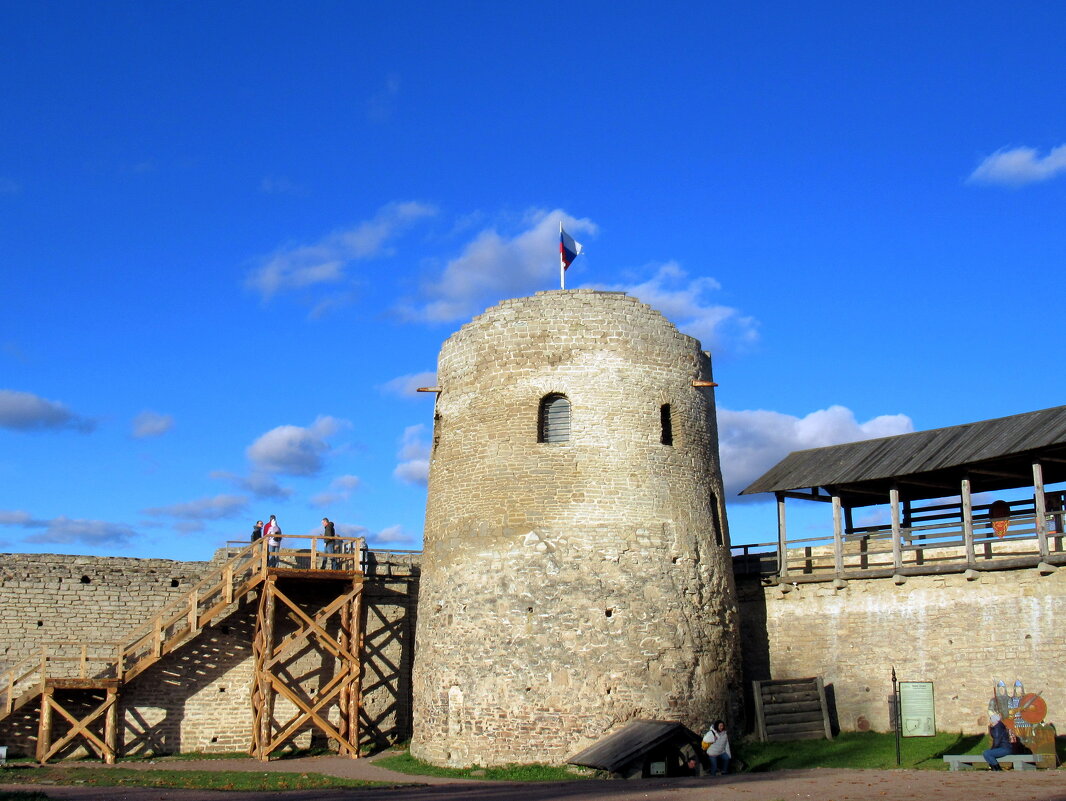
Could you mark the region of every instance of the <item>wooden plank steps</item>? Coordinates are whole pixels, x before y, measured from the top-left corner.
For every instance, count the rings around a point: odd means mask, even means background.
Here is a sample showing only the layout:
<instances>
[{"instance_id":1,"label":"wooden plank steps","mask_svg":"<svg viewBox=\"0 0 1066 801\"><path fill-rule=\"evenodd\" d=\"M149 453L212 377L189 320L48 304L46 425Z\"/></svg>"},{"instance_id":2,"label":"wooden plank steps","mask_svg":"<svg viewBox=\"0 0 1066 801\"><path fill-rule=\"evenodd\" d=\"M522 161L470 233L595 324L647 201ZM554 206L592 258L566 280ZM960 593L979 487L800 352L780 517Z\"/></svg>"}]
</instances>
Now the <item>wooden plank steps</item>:
<instances>
[{"instance_id":1,"label":"wooden plank steps","mask_svg":"<svg viewBox=\"0 0 1066 801\"><path fill-rule=\"evenodd\" d=\"M757 733L761 741L781 741L801 739L832 739L831 729L822 677L796 679L753 681L753 687L757 724Z\"/></svg>"},{"instance_id":2,"label":"wooden plank steps","mask_svg":"<svg viewBox=\"0 0 1066 801\"><path fill-rule=\"evenodd\" d=\"M297 567L269 566L267 543L263 538L244 547L190 589L188 593L163 607L148 623L131 633L124 643L53 643L44 645L0 675L0 721L40 698L37 759L47 761L79 737L108 764L116 759L118 693L121 687L199 636L205 628L229 616L267 581L267 598L282 600L301 620L300 629L259 654L257 665L257 696L272 708L275 691L292 700L302 712L278 730L269 715L255 707L256 726L252 752L263 760L308 721L339 742L342 753L358 756L362 633L358 623L363 583L359 560L365 542L360 538L336 538L343 550L326 554L321 537L294 537L297 541L310 539L310 550L283 550L277 558L285 557ZM331 681L308 704L272 671L281 654L315 639L341 666ZM331 580L343 582L338 599L310 618L275 587L279 578L316 581ZM103 692L105 701L79 720L56 694L81 691ZM53 712L68 721L71 729L59 741L52 743ZM339 643L326 633L324 621L340 613L342 634ZM340 726L336 728L320 711L333 701L343 710ZM328 558L352 569L310 569ZM257 616L257 642L263 638L263 609Z\"/></svg>"}]
</instances>

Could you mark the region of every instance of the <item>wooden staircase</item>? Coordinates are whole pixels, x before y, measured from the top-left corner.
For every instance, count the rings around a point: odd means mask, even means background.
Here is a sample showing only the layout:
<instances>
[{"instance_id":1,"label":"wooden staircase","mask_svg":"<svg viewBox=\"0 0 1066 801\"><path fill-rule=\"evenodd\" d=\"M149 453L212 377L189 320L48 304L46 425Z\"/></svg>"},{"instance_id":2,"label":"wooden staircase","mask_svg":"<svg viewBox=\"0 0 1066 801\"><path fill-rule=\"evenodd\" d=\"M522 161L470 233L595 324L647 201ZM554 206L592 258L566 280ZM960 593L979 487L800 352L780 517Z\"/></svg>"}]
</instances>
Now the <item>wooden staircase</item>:
<instances>
[{"instance_id":1,"label":"wooden staircase","mask_svg":"<svg viewBox=\"0 0 1066 801\"><path fill-rule=\"evenodd\" d=\"M782 741L802 739L832 739L832 734L824 685L821 677L792 679L753 681L757 734L760 741Z\"/></svg>"},{"instance_id":2,"label":"wooden staircase","mask_svg":"<svg viewBox=\"0 0 1066 801\"><path fill-rule=\"evenodd\" d=\"M299 549L288 547L275 554L268 551L266 540L260 539L241 548L224 563L210 572L184 595L163 607L144 625L134 630L123 642L47 642L0 675L0 722L39 698L41 708L37 749L37 761L46 762L78 735L108 764L116 761L117 697L121 687L197 637L206 627L230 615L241 601L269 579L272 589L278 577L349 579L361 591L360 557L363 546L363 538L337 538L343 542L343 552L324 556L321 537L286 537L285 542L307 543L311 548ZM79 718L56 701L56 691L105 691L108 699L90 713ZM54 745L51 741L52 711L57 711L71 723L71 731ZM103 716L103 739L88 727ZM358 657L345 651L346 655L357 661L346 670L358 675ZM267 759L270 754L259 744L257 756ZM352 752L349 742L343 742L341 751ZM257 621L257 630L264 625L261 611ZM358 591L349 591L347 597L360 596ZM316 569L321 561L324 569Z\"/></svg>"}]
</instances>

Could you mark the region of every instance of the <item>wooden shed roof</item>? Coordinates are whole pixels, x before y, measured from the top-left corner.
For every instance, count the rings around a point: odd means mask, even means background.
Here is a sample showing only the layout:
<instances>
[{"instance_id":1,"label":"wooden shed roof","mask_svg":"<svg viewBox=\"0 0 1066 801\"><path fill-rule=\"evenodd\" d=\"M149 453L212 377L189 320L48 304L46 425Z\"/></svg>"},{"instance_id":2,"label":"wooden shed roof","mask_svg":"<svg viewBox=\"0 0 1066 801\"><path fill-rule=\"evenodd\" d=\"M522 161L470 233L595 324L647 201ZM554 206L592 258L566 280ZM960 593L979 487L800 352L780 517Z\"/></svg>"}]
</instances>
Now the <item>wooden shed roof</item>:
<instances>
[{"instance_id":1,"label":"wooden shed roof","mask_svg":"<svg viewBox=\"0 0 1066 801\"><path fill-rule=\"evenodd\" d=\"M1032 460L1041 457L1046 484L1066 481L1066 406L956 426L846 444L793 452L739 494L823 489L841 495L851 507L883 503L893 482L900 487L901 497L913 499L934 498L958 494L962 477L969 475L973 491L992 491L1024 486L1032 482Z\"/></svg>"},{"instance_id":2,"label":"wooden shed roof","mask_svg":"<svg viewBox=\"0 0 1066 801\"><path fill-rule=\"evenodd\" d=\"M630 723L622 729L607 736L569 759L569 763L612 772L618 771L645 753L674 738L698 743L699 737L681 723L677 722L649 720L637 720Z\"/></svg>"}]
</instances>

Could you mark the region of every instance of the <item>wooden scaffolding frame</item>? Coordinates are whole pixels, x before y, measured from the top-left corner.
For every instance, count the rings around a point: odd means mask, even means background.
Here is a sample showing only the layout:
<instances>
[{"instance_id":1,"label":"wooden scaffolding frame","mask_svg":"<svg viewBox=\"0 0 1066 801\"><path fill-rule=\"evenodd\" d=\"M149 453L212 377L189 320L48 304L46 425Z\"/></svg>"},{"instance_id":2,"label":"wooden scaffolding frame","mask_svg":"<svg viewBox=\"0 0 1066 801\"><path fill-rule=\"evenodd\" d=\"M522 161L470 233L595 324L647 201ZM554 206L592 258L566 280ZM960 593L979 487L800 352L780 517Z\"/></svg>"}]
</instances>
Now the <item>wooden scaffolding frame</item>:
<instances>
[{"instance_id":1,"label":"wooden scaffolding frame","mask_svg":"<svg viewBox=\"0 0 1066 801\"><path fill-rule=\"evenodd\" d=\"M108 764L114 764L116 760L118 724L118 680L48 679L42 689L36 754L37 762L45 763L79 737ZM105 691L104 701L81 717L67 709L55 696L60 691ZM71 728L59 740L53 743L53 711L69 722ZM91 726L103 717L103 733L94 732Z\"/></svg>"},{"instance_id":2,"label":"wooden scaffolding frame","mask_svg":"<svg viewBox=\"0 0 1066 801\"><path fill-rule=\"evenodd\" d=\"M310 723L337 743L340 753L356 759L359 755L359 717L361 705L362 600L363 582L359 574L343 584L343 592L311 616L278 587L278 575L289 572L272 569L261 586L253 648L255 664L252 694L253 721L251 755L263 762ZM333 676L321 682L313 695L301 686L299 678L288 675L284 669L287 661L306 648L312 648L332 655L334 662ZM274 721L275 699L280 694L297 708L296 714L286 722ZM280 610L295 623L296 629L279 640L275 636L277 615ZM328 634L328 622L339 614L338 637ZM338 726L330 723L328 712L335 705L339 712Z\"/></svg>"}]
</instances>

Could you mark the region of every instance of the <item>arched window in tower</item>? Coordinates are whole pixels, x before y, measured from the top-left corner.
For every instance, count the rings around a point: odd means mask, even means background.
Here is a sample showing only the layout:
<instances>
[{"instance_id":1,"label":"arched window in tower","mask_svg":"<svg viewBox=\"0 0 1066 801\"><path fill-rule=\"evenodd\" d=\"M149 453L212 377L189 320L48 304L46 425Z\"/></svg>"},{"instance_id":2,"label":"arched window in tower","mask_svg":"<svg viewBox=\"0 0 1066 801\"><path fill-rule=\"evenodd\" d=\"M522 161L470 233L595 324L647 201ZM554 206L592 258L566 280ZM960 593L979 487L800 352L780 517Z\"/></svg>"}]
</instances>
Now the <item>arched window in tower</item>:
<instances>
[{"instance_id":1,"label":"arched window in tower","mask_svg":"<svg viewBox=\"0 0 1066 801\"><path fill-rule=\"evenodd\" d=\"M664 404L660 407L661 429L661 444L669 446L673 445L672 421L670 404Z\"/></svg>"},{"instance_id":2,"label":"arched window in tower","mask_svg":"<svg viewBox=\"0 0 1066 801\"><path fill-rule=\"evenodd\" d=\"M541 398L538 421L538 442L547 443L568 442L570 433L570 403L566 396L557 393L553 393Z\"/></svg>"}]
</instances>

